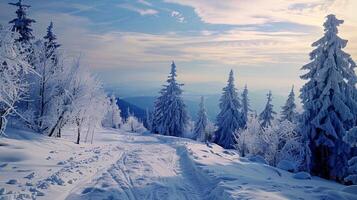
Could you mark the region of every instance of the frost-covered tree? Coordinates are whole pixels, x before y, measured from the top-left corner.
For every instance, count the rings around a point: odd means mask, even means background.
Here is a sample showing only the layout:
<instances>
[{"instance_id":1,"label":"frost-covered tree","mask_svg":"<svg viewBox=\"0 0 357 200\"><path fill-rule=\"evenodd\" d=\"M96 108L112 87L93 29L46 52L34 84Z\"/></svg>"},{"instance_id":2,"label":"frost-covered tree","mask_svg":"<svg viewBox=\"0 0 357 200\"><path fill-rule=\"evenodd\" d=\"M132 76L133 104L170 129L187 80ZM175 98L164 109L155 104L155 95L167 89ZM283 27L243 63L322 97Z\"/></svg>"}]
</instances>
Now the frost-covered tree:
<instances>
[{"instance_id":1,"label":"frost-covered tree","mask_svg":"<svg viewBox=\"0 0 357 200\"><path fill-rule=\"evenodd\" d=\"M100 126L105 114L104 110L106 109L107 99L101 84L96 78L81 65L79 59L74 61L72 65L64 68L65 74L57 88L59 92L60 97L51 103L55 104L51 107L54 113L51 125L49 129L49 136L60 135L61 130L66 126L76 127L77 131L77 139L76 143L80 142L82 137L82 133L85 127L92 129L87 131L87 136L89 131L90 132L94 133L94 127Z\"/></svg>"},{"instance_id":2,"label":"frost-covered tree","mask_svg":"<svg viewBox=\"0 0 357 200\"><path fill-rule=\"evenodd\" d=\"M353 184L357 184L357 156L353 156L348 162L348 175L344 180L348 182L352 182ZM352 147L355 148L357 147L357 126L350 129L342 139Z\"/></svg>"},{"instance_id":3,"label":"frost-covered tree","mask_svg":"<svg viewBox=\"0 0 357 200\"><path fill-rule=\"evenodd\" d=\"M227 86L223 88L223 94L220 100L220 104L219 105L220 109L220 113L218 115L216 120L216 124L218 128L215 134L214 142L221 146L225 148L234 148L235 140L235 132L239 129L244 127L244 123L241 111L241 105L239 97L236 89L234 84L233 69L230 72Z\"/></svg>"},{"instance_id":4,"label":"frost-covered tree","mask_svg":"<svg viewBox=\"0 0 357 200\"><path fill-rule=\"evenodd\" d=\"M347 161L349 157L349 147L342 139L348 130L355 125L357 116L357 104L355 96L356 92L355 84L357 79L354 70L356 66L349 54L345 53L342 49L346 46L347 42L339 37L337 27L344 22L338 19L333 15L328 15L324 25L325 35L311 45L316 48L310 53L310 59L312 61L301 68L308 71L308 72L300 77L304 80L308 80L301 90L301 96L304 110L301 121L301 131L308 143L311 151L311 158L310 167L313 174L332 179L342 180L347 173Z\"/></svg>"},{"instance_id":5,"label":"frost-covered tree","mask_svg":"<svg viewBox=\"0 0 357 200\"><path fill-rule=\"evenodd\" d=\"M167 83L164 87L160 92L160 95L156 101L154 107L154 113L152 127L152 132L167 135L181 137L183 136L189 119L184 102L181 96L182 94L181 84L177 83L176 79L177 75L176 70L176 66L174 62L172 62L170 75L168 76Z\"/></svg>"},{"instance_id":6,"label":"frost-covered tree","mask_svg":"<svg viewBox=\"0 0 357 200\"><path fill-rule=\"evenodd\" d=\"M281 115L281 121L287 120L291 122L295 122L297 117L296 106L295 101L294 86L293 86L288 96L288 98L285 104L282 108Z\"/></svg>"},{"instance_id":7,"label":"frost-covered tree","mask_svg":"<svg viewBox=\"0 0 357 200\"><path fill-rule=\"evenodd\" d=\"M123 125L123 129L126 131L127 131L135 133L142 133L146 131L146 129L143 124L143 123L138 120L134 115L129 112L128 113L128 117Z\"/></svg>"},{"instance_id":8,"label":"frost-covered tree","mask_svg":"<svg viewBox=\"0 0 357 200\"><path fill-rule=\"evenodd\" d=\"M273 106L271 102L272 102L272 94L270 90L269 93L267 95L267 102L265 107L261 114L260 113L259 118L261 122L261 126L264 128L266 128L272 125L272 121L274 120L274 116L276 113L277 112L273 111Z\"/></svg>"},{"instance_id":9,"label":"frost-covered tree","mask_svg":"<svg viewBox=\"0 0 357 200\"><path fill-rule=\"evenodd\" d=\"M195 139L199 141L204 142L208 141L208 136L207 127L209 122L204 102L204 98L202 95L201 100L199 106L199 110L197 115L197 119L195 123L194 130Z\"/></svg>"},{"instance_id":10,"label":"frost-covered tree","mask_svg":"<svg viewBox=\"0 0 357 200\"><path fill-rule=\"evenodd\" d=\"M117 104L117 101L114 95L112 95L108 100L107 108L107 112L104 119L102 123L104 127L116 128L116 129L120 128L122 124L121 111Z\"/></svg>"},{"instance_id":11,"label":"frost-covered tree","mask_svg":"<svg viewBox=\"0 0 357 200\"><path fill-rule=\"evenodd\" d=\"M263 130L260 124L259 119L255 116L251 116L250 118L249 116L246 126L246 128L238 130L235 137L236 141L235 149L236 148L242 157L246 156L247 154L258 155L263 155L263 151L262 147L263 143L262 138Z\"/></svg>"},{"instance_id":12,"label":"frost-covered tree","mask_svg":"<svg viewBox=\"0 0 357 200\"><path fill-rule=\"evenodd\" d=\"M22 0L18 0L18 2L16 3L9 3L9 4L17 7L18 8L16 11L17 17L9 22L10 24L14 24L12 26L12 31L15 31L19 33L19 37L17 40L17 41L25 43L29 42L30 40L34 38L33 34L32 33L32 29L30 28L31 24L36 22L35 20L28 18L27 17L26 10L32 6L28 5L22 4Z\"/></svg>"},{"instance_id":13,"label":"frost-covered tree","mask_svg":"<svg viewBox=\"0 0 357 200\"><path fill-rule=\"evenodd\" d=\"M7 122L7 116L13 113L18 113L15 104L24 98L29 85L24 81L23 76L29 72L33 72L30 66L26 61L24 55L20 53L21 49L15 41L15 34L7 30L0 27L0 135L4 132Z\"/></svg>"},{"instance_id":14,"label":"frost-covered tree","mask_svg":"<svg viewBox=\"0 0 357 200\"><path fill-rule=\"evenodd\" d=\"M281 122L277 121L272 122L271 126L266 127L262 133L262 139L263 143L261 147L263 148L264 156L264 157L268 162L270 165L275 166L279 163L281 155L281 151L287 142L292 141L290 140L295 140L297 136L296 129L296 125L286 120ZM298 165L299 164L294 163L297 170ZM293 163L296 161L292 160L290 161Z\"/></svg>"},{"instance_id":15,"label":"frost-covered tree","mask_svg":"<svg viewBox=\"0 0 357 200\"><path fill-rule=\"evenodd\" d=\"M245 127L248 120L248 115L250 111L251 111L250 106L248 95L248 89L246 84L242 93L242 115L244 123L244 125Z\"/></svg>"}]
</instances>

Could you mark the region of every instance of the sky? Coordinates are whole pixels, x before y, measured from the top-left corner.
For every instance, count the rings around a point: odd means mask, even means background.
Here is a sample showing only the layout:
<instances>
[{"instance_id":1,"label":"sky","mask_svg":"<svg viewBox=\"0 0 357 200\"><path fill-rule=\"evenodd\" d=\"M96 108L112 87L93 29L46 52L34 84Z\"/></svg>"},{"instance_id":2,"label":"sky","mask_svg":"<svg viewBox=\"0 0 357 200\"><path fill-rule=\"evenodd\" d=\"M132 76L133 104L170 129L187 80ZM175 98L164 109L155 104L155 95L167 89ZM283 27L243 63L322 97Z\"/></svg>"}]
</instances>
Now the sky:
<instances>
[{"instance_id":1,"label":"sky","mask_svg":"<svg viewBox=\"0 0 357 200\"><path fill-rule=\"evenodd\" d=\"M312 49L311 44L323 35L323 24L325 16L332 13L346 22L339 28L339 36L350 41L345 51L357 60L357 0L274 0L270 1L260 0L118 0L23 0L32 6L28 11L28 16L38 21L32 26L37 38L43 37L49 22L53 20L55 33L68 57L80 56L83 64L97 74L107 88L115 88L125 96L156 95L158 89L164 82L170 70L170 64L174 60L178 69L178 81L185 83L184 90L188 93L201 95L221 93L221 88L225 85L230 68L234 70L238 88L242 88L246 83L251 91L264 91L272 90L274 94L286 96L293 84L299 89L303 83L298 76L304 73L300 68L309 62L309 53ZM4 25L14 18L16 8L7 4L17 0L0 0L0 23Z\"/></svg>"}]
</instances>

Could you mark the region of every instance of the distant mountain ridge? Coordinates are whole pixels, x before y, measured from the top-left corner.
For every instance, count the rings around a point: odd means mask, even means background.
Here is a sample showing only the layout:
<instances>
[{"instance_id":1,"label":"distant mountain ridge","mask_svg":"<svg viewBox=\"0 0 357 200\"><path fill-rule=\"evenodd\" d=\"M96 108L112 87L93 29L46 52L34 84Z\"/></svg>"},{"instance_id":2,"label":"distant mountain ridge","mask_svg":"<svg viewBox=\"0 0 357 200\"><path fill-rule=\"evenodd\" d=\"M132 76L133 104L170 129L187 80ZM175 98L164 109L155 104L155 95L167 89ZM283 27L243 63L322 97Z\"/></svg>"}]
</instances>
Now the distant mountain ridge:
<instances>
[{"instance_id":1,"label":"distant mountain ridge","mask_svg":"<svg viewBox=\"0 0 357 200\"><path fill-rule=\"evenodd\" d=\"M136 96L134 97L130 97L122 98L121 100L144 111L146 113L146 109L152 111L155 101L157 97L151 96ZM213 121L215 120L217 115L219 112L219 100L222 95L218 94L216 95L205 95L205 103L207 111L208 117ZM249 92L249 97L252 109L257 111L258 115L262 111L265 106L266 102L266 95L262 92ZM184 101L187 107L187 109L192 119L195 120L197 114L200 96L198 95L191 95L187 96L184 96ZM274 110L279 114L281 107L285 101L285 97L273 94L273 98ZM145 113L144 117L146 117Z\"/></svg>"}]
</instances>

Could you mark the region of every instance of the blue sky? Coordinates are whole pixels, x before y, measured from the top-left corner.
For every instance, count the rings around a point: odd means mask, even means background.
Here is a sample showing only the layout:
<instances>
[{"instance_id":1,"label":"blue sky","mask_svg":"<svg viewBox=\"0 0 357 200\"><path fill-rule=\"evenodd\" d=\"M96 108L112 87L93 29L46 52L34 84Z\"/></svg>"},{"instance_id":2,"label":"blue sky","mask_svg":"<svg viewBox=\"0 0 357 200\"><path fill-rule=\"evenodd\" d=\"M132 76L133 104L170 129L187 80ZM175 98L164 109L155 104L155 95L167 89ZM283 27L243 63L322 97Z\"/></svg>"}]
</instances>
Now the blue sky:
<instances>
[{"instance_id":1,"label":"blue sky","mask_svg":"<svg viewBox=\"0 0 357 200\"><path fill-rule=\"evenodd\" d=\"M226 81L229 70L234 69L238 87L242 88L246 83L251 90L262 91L270 90L280 95L286 95L294 83L298 89L303 83L299 78L300 67L308 62L308 53L312 50L311 43L321 37L323 32L322 24L326 15L332 12L345 21L340 30L340 36L350 41L346 50L355 60L357 55L357 20L355 13L357 1L349 0L300 0L296 1L278 0L271 1L255 0L227 0L223 1L213 0L97 0L23 0L32 6L28 12L28 16L38 21L33 27L37 37L44 35L46 27L50 21L54 21L55 31L68 56L82 55L82 62L97 74L107 87L115 87L129 92L131 88L134 94L123 94L133 96L152 94L165 81L172 59L177 63L180 82L186 83L185 90L189 93L196 93L200 95L220 93ZM9 0L0 0L0 23L5 24L15 16L15 8L6 4Z\"/></svg>"}]
</instances>

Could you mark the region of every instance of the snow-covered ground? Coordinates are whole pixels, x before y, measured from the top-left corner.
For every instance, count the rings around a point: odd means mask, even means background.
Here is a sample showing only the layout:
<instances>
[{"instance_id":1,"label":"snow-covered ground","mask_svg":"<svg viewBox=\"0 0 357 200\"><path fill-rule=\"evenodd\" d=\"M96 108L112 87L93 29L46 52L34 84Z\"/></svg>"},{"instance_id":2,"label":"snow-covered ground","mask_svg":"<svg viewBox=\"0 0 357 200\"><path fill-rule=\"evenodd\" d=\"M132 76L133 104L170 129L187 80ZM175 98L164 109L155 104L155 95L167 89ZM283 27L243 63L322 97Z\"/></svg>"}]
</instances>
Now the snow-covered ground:
<instances>
[{"instance_id":1,"label":"snow-covered ground","mask_svg":"<svg viewBox=\"0 0 357 200\"><path fill-rule=\"evenodd\" d=\"M97 132L93 144L85 144L77 145L73 143L74 139L67 136L63 139L50 138L24 131L9 129L8 138L0 138L0 199L66 199L70 200L93 199L221 199L357 199L353 194L342 192L346 187L342 185L315 177L308 180L301 180L293 178L294 174L259 163L252 162L245 158L241 158L233 151L227 151L216 145L207 145L187 139L161 136L157 135L128 133L120 130L102 130Z\"/></svg>"}]
</instances>

